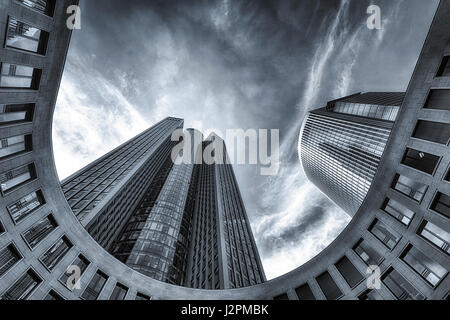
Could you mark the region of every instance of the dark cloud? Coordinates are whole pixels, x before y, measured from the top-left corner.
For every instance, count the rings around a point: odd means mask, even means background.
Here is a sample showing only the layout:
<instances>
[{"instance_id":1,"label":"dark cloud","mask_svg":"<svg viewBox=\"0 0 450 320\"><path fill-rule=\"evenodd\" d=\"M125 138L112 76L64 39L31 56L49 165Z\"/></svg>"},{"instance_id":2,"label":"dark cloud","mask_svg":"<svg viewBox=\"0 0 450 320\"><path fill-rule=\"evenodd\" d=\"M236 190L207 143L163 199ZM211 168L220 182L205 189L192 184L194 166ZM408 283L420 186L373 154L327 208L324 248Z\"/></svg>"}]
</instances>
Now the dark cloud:
<instances>
[{"instance_id":1,"label":"dark cloud","mask_svg":"<svg viewBox=\"0 0 450 320\"><path fill-rule=\"evenodd\" d=\"M315 205L302 217L298 223L284 229L282 233L278 236L276 235L272 235L265 237L260 250L267 252L273 252L277 250L283 250L286 246L286 244L299 243L305 235L314 230L325 220L327 216L326 212L328 205L326 202L322 202ZM262 230L263 234L267 230ZM270 229L270 226L266 227Z\"/></svg>"},{"instance_id":2,"label":"dark cloud","mask_svg":"<svg viewBox=\"0 0 450 320\"><path fill-rule=\"evenodd\" d=\"M299 127L307 111L322 106L329 100L359 91L405 91L437 4L437 0L351 0L285 0L281 1L239 0L208 1L204 0L161 1L151 0L82 0L82 30L74 33L55 117L54 141L57 164L61 176L65 176L166 116L184 117L187 126L219 129L250 128L267 128L280 129L282 155L279 175L271 177L259 176L259 168L248 166L236 166L237 176L267 273L271 277L298 265L328 244L349 221L348 217L308 183L300 167L297 152L297 142ZM382 30L370 30L366 27L367 7L371 4L378 4L382 11ZM306 253L292 259L292 264L281 265L274 261L284 254L291 254L300 248ZM285 242L286 250L280 250Z\"/></svg>"}]
</instances>

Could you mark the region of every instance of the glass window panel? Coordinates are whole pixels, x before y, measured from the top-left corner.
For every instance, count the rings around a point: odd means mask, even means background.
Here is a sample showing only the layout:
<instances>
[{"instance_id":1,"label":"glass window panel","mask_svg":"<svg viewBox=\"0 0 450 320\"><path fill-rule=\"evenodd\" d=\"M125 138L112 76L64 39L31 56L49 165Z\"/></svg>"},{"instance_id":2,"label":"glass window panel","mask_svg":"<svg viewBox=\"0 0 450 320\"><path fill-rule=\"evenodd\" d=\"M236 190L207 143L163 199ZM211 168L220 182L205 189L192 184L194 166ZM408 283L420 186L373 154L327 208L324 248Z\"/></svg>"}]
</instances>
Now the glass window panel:
<instances>
[{"instance_id":1,"label":"glass window panel","mask_svg":"<svg viewBox=\"0 0 450 320\"><path fill-rule=\"evenodd\" d=\"M447 217L448 218L450 218L450 196L447 195L442 193L438 192L432 204L431 209Z\"/></svg>"},{"instance_id":2,"label":"glass window panel","mask_svg":"<svg viewBox=\"0 0 450 320\"><path fill-rule=\"evenodd\" d=\"M436 76L439 77L446 76L450 76L450 56L444 56L441 64Z\"/></svg>"},{"instance_id":3,"label":"glass window panel","mask_svg":"<svg viewBox=\"0 0 450 320\"><path fill-rule=\"evenodd\" d=\"M58 226L52 215L50 215L43 219L26 231L24 232L23 236L28 245L33 249L44 239Z\"/></svg>"},{"instance_id":4,"label":"glass window panel","mask_svg":"<svg viewBox=\"0 0 450 320\"><path fill-rule=\"evenodd\" d=\"M61 261L72 246L72 245L69 240L65 237L63 237L48 250L40 259L49 270L53 270L56 265Z\"/></svg>"},{"instance_id":5,"label":"glass window panel","mask_svg":"<svg viewBox=\"0 0 450 320\"><path fill-rule=\"evenodd\" d=\"M42 281L33 270L29 270L26 274L21 277L16 283L1 296L1 300L26 300L34 291Z\"/></svg>"},{"instance_id":6,"label":"glass window panel","mask_svg":"<svg viewBox=\"0 0 450 320\"><path fill-rule=\"evenodd\" d=\"M39 84L42 70L38 69L28 66L15 65L7 63L1 63L0 86L2 88L8 88L31 89L36 90L39 88Z\"/></svg>"},{"instance_id":7,"label":"glass window panel","mask_svg":"<svg viewBox=\"0 0 450 320\"><path fill-rule=\"evenodd\" d=\"M357 245L353 249L362 260L369 266L375 265L375 266L380 264L383 260L383 256L376 251L376 250L369 246L367 242L363 240L360 240Z\"/></svg>"},{"instance_id":8,"label":"glass window panel","mask_svg":"<svg viewBox=\"0 0 450 320\"><path fill-rule=\"evenodd\" d=\"M18 223L24 219L35 210L44 204L45 202L41 191L37 191L32 193L13 204L8 206L8 210L12 217L15 222Z\"/></svg>"},{"instance_id":9,"label":"glass window panel","mask_svg":"<svg viewBox=\"0 0 450 320\"><path fill-rule=\"evenodd\" d=\"M358 297L358 300L364 300L362 301L371 300L382 300L380 299L379 299L375 291L376 290L368 290L366 291Z\"/></svg>"},{"instance_id":10,"label":"glass window panel","mask_svg":"<svg viewBox=\"0 0 450 320\"><path fill-rule=\"evenodd\" d=\"M443 229L428 221L424 221L419 229L418 234L439 248L446 253L450 253L450 233Z\"/></svg>"},{"instance_id":11,"label":"glass window panel","mask_svg":"<svg viewBox=\"0 0 450 320\"><path fill-rule=\"evenodd\" d=\"M433 174L438 163L440 159L439 157L428 153L408 148L401 163L405 165L429 174Z\"/></svg>"},{"instance_id":12,"label":"glass window panel","mask_svg":"<svg viewBox=\"0 0 450 320\"><path fill-rule=\"evenodd\" d=\"M335 300L339 299L342 295L341 291L331 276L328 271L316 278L316 280L325 296L326 296L327 300Z\"/></svg>"},{"instance_id":13,"label":"glass window panel","mask_svg":"<svg viewBox=\"0 0 450 320\"><path fill-rule=\"evenodd\" d=\"M421 202L428 188L428 186L420 182L415 181L405 176L399 175L397 174L394 180L393 187L396 190L402 193L412 199L416 200L417 202Z\"/></svg>"},{"instance_id":14,"label":"glass window panel","mask_svg":"<svg viewBox=\"0 0 450 320\"><path fill-rule=\"evenodd\" d=\"M53 16L54 9L55 7L55 1L57 0L15 0L19 3L41 13L49 16Z\"/></svg>"},{"instance_id":15,"label":"glass window panel","mask_svg":"<svg viewBox=\"0 0 450 320\"><path fill-rule=\"evenodd\" d=\"M338 270L350 287L353 288L361 282L364 278L362 275L345 255L341 260L338 261L335 265Z\"/></svg>"},{"instance_id":16,"label":"glass window panel","mask_svg":"<svg viewBox=\"0 0 450 320\"><path fill-rule=\"evenodd\" d=\"M137 293L135 300L150 300L150 297L146 295L139 293Z\"/></svg>"},{"instance_id":17,"label":"glass window panel","mask_svg":"<svg viewBox=\"0 0 450 320\"><path fill-rule=\"evenodd\" d=\"M9 17L6 44L7 47L9 47L21 50L33 52L41 54L45 54L47 46L48 38L48 33L32 26L26 23L19 21L13 17Z\"/></svg>"},{"instance_id":18,"label":"glass window panel","mask_svg":"<svg viewBox=\"0 0 450 320\"><path fill-rule=\"evenodd\" d=\"M401 257L401 259L414 269L420 276L433 286L436 286L443 278L447 273L447 269L411 245L410 244Z\"/></svg>"},{"instance_id":19,"label":"glass window panel","mask_svg":"<svg viewBox=\"0 0 450 320\"><path fill-rule=\"evenodd\" d=\"M18 136L6 138L0 140L0 159L4 159L12 157L20 154L24 152L32 151L32 142L31 135L27 135L25 136Z\"/></svg>"},{"instance_id":20,"label":"glass window panel","mask_svg":"<svg viewBox=\"0 0 450 320\"><path fill-rule=\"evenodd\" d=\"M15 105L0 104L0 125L6 125L16 123L28 122L32 121L34 113L34 104L13 104Z\"/></svg>"},{"instance_id":21,"label":"glass window panel","mask_svg":"<svg viewBox=\"0 0 450 320\"><path fill-rule=\"evenodd\" d=\"M426 103L425 108L431 109L444 110L450 110L450 90L448 89L438 89L434 90L431 90L428 99Z\"/></svg>"},{"instance_id":22,"label":"glass window panel","mask_svg":"<svg viewBox=\"0 0 450 320\"><path fill-rule=\"evenodd\" d=\"M56 301L65 300L62 297L53 290L51 290L46 296L44 299L44 300L51 301Z\"/></svg>"},{"instance_id":23,"label":"glass window panel","mask_svg":"<svg viewBox=\"0 0 450 320\"><path fill-rule=\"evenodd\" d=\"M129 289L121 284L117 284L112 293L109 300L124 300L126 295Z\"/></svg>"},{"instance_id":24,"label":"glass window panel","mask_svg":"<svg viewBox=\"0 0 450 320\"><path fill-rule=\"evenodd\" d=\"M295 289L297 295L300 301L301 300L316 300L316 299L310 288L308 284L303 285Z\"/></svg>"},{"instance_id":25,"label":"glass window panel","mask_svg":"<svg viewBox=\"0 0 450 320\"><path fill-rule=\"evenodd\" d=\"M401 236L400 235L400 234L392 230L389 230L381 221L377 220L376 219L374 223L369 230L372 234L390 249L392 250L399 241Z\"/></svg>"},{"instance_id":26,"label":"glass window panel","mask_svg":"<svg viewBox=\"0 0 450 320\"><path fill-rule=\"evenodd\" d=\"M384 211L388 213L393 217L401 222L407 226L409 225L415 214L414 212L403 205L396 201L391 199L387 199L383 208Z\"/></svg>"},{"instance_id":27,"label":"glass window panel","mask_svg":"<svg viewBox=\"0 0 450 320\"><path fill-rule=\"evenodd\" d=\"M0 174L0 188L3 193L10 191L32 180L36 179L36 172L34 164L29 165L20 167L9 171L5 173Z\"/></svg>"},{"instance_id":28,"label":"glass window panel","mask_svg":"<svg viewBox=\"0 0 450 320\"><path fill-rule=\"evenodd\" d=\"M74 272L72 268L77 267L79 268L80 273L80 277L83 275L90 263L83 255L79 255L71 265L67 268L67 272L63 273L63 274L60 278L60 282L64 284L67 288L71 290L75 287L77 283L69 283L68 281L70 276L74 274Z\"/></svg>"},{"instance_id":29,"label":"glass window panel","mask_svg":"<svg viewBox=\"0 0 450 320\"><path fill-rule=\"evenodd\" d=\"M423 300L426 298L416 289L402 276L395 270L391 268L382 278L382 281L386 286L398 300Z\"/></svg>"},{"instance_id":30,"label":"glass window panel","mask_svg":"<svg viewBox=\"0 0 450 320\"><path fill-rule=\"evenodd\" d=\"M414 132L413 137L416 138L433 142L441 144L448 144L450 137L450 124L421 120L419 120Z\"/></svg>"},{"instance_id":31,"label":"glass window panel","mask_svg":"<svg viewBox=\"0 0 450 320\"><path fill-rule=\"evenodd\" d=\"M0 277L2 276L14 266L21 258L21 256L17 250L14 245L11 244L5 248L0 251Z\"/></svg>"},{"instance_id":32,"label":"glass window panel","mask_svg":"<svg viewBox=\"0 0 450 320\"><path fill-rule=\"evenodd\" d=\"M91 281L83 293L81 297L82 299L87 300L96 300L100 294L108 278L103 272L99 271L97 271L93 278L92 277Z\"/></svg>"}]
</instances>

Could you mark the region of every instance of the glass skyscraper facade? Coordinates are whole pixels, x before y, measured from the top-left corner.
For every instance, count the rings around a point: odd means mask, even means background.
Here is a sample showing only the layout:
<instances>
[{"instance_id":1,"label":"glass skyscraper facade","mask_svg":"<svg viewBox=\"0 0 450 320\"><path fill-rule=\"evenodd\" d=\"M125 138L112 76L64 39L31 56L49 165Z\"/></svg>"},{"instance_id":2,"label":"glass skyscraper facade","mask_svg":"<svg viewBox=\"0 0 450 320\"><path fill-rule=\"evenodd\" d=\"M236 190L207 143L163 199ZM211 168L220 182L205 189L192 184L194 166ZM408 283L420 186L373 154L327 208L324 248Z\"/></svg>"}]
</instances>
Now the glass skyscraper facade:
<instances>
[{"instance_id":1,"label":"glass skyscraper facade","mask_svg":"<svg viewBox=\"0 0 450 320\"><path fill-rule=\"evenodd\" d=\"M225 143L221 138L213 134L202 145L203 151L212 144L215 150L223 150L223 152L212 155L216 157L224 156L213 164L203 163L198 169L198 180L196 204L193 220L193 229L189 268L188 272L187 285L191 287L210 289L235 288L257 284L265 281L265 276L248 219L234 172L231 164L227 163L228 156Z\"/></svg>"},{"instance_id":2,"label":"glass skyscraper facade","mask_svg":"<svg viewBox=\"0 0 450 320\"><path fill-rule=\"evenodd\" d=\"M175 143L170 140L174 131L183 127L183 120L175 118L166 118L141 134L120 146L111 152L90 164L62 182L62 188L68 202L76 216L89 232L104 248L109 249L120 233L134 209L142 198L143 193L156 179L170 155Z\"/></svg>"},{"instance_id":3,"label":"glass skyscraper facade","mask_svg":"<svg viewBox=\"0 0 450 320\"><path fill-rule=\"evenodd\" d=\"M70 177L63 182L62 187L68 201L78 218L96 240L117 258L132 268L155 279L173 284L208 289L234 288L257 284L266 280L231 164L212 163L177 161L172 160L172 151L178 142L172 140L172 134L183 127L183 119L167 118ZM203 142L202 133L189 128L186 133L191 135L191 161L211 143L225 143L220 139L209 139ZM183 159L183 149L178 156ZM197 147L195 141L201 142Z\"/></svg>"},{"instance_id":4,"label":"glass skyscraper facade","mask_svg":"<svg viewBox=\"0 0 450 320\"><path fill-rule=\"evenodd\" d=\"M362 204L371 186L404 97L404 93L373 92L369 93L362 93L329 102L326 107L310 112L305 119L302 130L299 145L301 161L307 177L311 181L332 200L348 213L353 216Z\"/></svg>"}]
</instances>

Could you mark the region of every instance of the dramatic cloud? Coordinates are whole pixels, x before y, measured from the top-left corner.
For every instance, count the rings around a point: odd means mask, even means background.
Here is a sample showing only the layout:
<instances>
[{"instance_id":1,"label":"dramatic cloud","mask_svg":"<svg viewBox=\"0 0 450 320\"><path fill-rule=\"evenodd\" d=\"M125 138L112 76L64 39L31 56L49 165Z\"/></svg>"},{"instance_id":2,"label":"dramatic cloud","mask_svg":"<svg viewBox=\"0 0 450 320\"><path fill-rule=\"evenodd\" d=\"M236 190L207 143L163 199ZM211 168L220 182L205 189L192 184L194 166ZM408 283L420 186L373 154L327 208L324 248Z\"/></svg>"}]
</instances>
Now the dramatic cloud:
<instances>
[{"instance_id":1,"label":"dramatic cloud","mask_svg":"<svg viewBox=\"0 0 450 320\"><path fill-rule=\"evenodd\" d=\"M54 148L59 175L63 178L165 117L172 116L185 118L185 126L205 129L267 128L281 129L280 171L277 176L262 177L258 167L242 166L235 167L244 200L268 278L276 277L306 262L330 244L351 219L307 181L299 162L297 151L299 128L307 111L324 105L326 101L359 91L405 91L438 1L409 0L405 1L334 0L260 1L238 0L210 1L108 0L82 1L82 30L74 33L56 110L54 124ZM370 30L366 27L367 7L372 4L378 4L382 11L382 30Z\"/></svg>"}]
</instances>

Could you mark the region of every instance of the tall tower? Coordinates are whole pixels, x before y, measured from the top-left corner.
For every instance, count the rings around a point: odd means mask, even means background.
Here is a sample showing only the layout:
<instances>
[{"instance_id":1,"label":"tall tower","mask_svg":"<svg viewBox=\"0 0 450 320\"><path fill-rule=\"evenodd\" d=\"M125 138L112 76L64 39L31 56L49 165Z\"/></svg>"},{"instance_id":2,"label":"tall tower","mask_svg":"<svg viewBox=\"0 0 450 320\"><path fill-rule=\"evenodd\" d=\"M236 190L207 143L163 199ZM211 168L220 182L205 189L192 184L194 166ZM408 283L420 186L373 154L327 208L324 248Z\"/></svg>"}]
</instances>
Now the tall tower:
<instances>
[{"instance_id":1,"label":"tall tower","mask_svg":"<svg viewBox=\"0 0 450 320\"><path fill-rule=\"evenodd\" d=\"M213 133L202 145L204 160L211 154L215 161L211 165L203 162L198 169L198 183L196 205L193 220L193 227L191 251L186 285L194 288L215 289L225 289L249 286L264 282L266 279L236 179L232 166L228 161L228 157L225 142Z\"/></svg>"},{"instance_id":2,"label":"tall tower","mask_svg":"<svg viewBox=\"0 0 450 320\"><path fill-rule=\"evenodd\" d=\"M188 163L174 163L172 157L167 157L158 177L157 184L150 184L146 193L131 217L113 249L113 254L129 266L140 272L158 280L180 285L184 283L191 237L192 219L194 204L194 194L196 186L196 173L194 162ZM196 138L201 141L202 133L189 128L188 132L193 142ZM191 160L197 152L195 144L191 144Z\"/></svg>"},{"instance_id":3,"label":"tall tower","mask_svg":"<svg viewBox=\"0 0 450 320\"><path fill-rule=\"evenodd\" d=\"M213 135L204 142L201 133L193 129L186 130L191 142L189 150L182 150L178 156L180 160L185 152L190 152L190 162L172 160L172 153L178 142L172 140L172 134L183 127L183 119L167 118L86 167L64 181L62 187L68 201L80 221L100 244L117 258L132 268L155 279L173 284L208 289L221 289L248 286L264 282L265 276L232 166L226 162L226 148L223 140ZM222 153L215 150L224 150L225 156L221 161L203 162L200 157L209 147L212 151L212 160Z\"/></svg>"},{"instance_id":4,"label":"tall tower","mask_svg":"<svg viewBox=\"0 0 450 320\"><path fill-rule=\"evenodd\" d=\"M175 118L166 118L152 127L74 174L62 182L62 189L75 215L95 240L108 250L117 238L136 207L149 187L153 186L152 191L157 194L161 186L161 172L167 167L171 152L176 143L171 141L172 133L178 129L182 129L184 120Z\"/></svg>"},{"instance_id":5,"label":"tall tower","mask_svg":"<svg viewBox=\"0 0 450 320\"><path fill-rule=\"evenodd\" d=\"M329 102L326 107L310 112L304 120L299 143L300 158L307 177L325 194L351 216L355 214L364 200L371 186L404 97L404 93L380 92L372 92L357 94Z\"/></svg>"}]
</instances>

